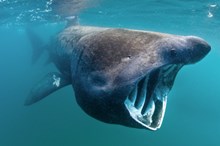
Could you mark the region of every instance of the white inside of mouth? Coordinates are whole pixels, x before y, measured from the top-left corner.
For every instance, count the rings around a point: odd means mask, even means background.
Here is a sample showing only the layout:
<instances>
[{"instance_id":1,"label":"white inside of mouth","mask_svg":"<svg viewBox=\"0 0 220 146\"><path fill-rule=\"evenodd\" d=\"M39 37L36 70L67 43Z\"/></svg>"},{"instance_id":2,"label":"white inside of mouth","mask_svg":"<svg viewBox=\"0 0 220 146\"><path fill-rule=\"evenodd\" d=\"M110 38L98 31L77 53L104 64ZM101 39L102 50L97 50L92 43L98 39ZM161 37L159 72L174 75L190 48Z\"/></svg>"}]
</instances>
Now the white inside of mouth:
<instances>
[{"instance_id":1,"label":"white inside of mouth","mask_svg":"<svg viewBox=\"0 0 220 146\"><path fill-rule=\"evenodd\" d=\"M138 83L124 102L125 105L131 117L137 122L143 126L149 129L154 131L161 127L163 120L166 108L167 102L167 96L172 87L176 75L179 70L182 66L183 65L167 65L163 67L162 67L157 70L157 72L151 72L147 75L140 81ZM157 74L155 75L157 76L153 75L154 79L149 79L152 78L152 74ZM153 86L154 87L149 87L149 86Z\"/></svg>"}]
</instances>

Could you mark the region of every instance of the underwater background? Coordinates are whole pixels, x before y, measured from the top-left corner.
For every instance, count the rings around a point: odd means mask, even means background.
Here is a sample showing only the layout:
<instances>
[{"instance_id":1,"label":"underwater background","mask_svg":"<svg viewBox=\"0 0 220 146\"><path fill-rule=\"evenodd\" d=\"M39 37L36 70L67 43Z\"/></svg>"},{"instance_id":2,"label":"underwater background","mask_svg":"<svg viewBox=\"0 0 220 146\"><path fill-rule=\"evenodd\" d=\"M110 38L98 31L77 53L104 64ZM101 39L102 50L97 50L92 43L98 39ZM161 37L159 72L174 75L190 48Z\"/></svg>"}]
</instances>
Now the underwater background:
<instances>
[{"instance_id":1,"label":"underwater background","mask_svg":"<svg viewBox=\"0 0 220 146\"><path fill-rule=\"evenodd\" d=\"M109 0L93 1L86 4L70 3L72 0L55 1L51 0L37 0L33 1L23 0L0 0L0 146L108 146L166 146L220 146L220 0L171 0L119 0L121 1ZM118 27L147 30L182 35L195 35L203 38L213 47L208 56L196 64L183 67L178 74L173 87L168 97L167 109L162 126L158 131L151 131L143 129L137 129L116 125L105 124L90 117L82 111L76 103L74 96L74 92L71 86L66 87L52 94L43 100L31 106L25 107L24 102L32 86L48 72L56 70L52 64L45 66L46 55L45 53L35 65L31 64L32 51L32 47L25 31L26 26L32 27L46 43L49 42L50 38L65 27L65 19L70 13L65 9L60 9L60 4L64 7L75 4L77 9L82 8L81 13L75 12L73 13L79 15L79 21L81 25L87 25L109 27Z\"/></svg>"}]
</instances>

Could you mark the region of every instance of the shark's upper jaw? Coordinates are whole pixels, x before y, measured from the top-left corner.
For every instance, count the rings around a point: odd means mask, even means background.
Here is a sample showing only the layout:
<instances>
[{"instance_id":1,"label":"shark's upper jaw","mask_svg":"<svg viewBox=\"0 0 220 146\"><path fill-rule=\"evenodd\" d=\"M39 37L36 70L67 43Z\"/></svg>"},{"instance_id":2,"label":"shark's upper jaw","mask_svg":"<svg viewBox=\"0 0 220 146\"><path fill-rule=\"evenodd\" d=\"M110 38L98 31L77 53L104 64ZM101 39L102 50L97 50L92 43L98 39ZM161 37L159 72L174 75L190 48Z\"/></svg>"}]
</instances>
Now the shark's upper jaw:
<instances>
[{"instance_id":1,"label":"shark's upper jaw","mask_svg":"<svg viewBox=\"0 0 220 146\"><path fill-rule=\"evenodd\" d=\"M167 96L173 85L176 75L180 69L183 65L181 64L173 64L169 65L166 65L150 71L147 75L138 82L135 87L128 96L124 102L124 104L130 115L133 119L144 127L149 129L152 130L156 130L161 127L166 108L167 100Z\"/></svg>"}]
</instances>

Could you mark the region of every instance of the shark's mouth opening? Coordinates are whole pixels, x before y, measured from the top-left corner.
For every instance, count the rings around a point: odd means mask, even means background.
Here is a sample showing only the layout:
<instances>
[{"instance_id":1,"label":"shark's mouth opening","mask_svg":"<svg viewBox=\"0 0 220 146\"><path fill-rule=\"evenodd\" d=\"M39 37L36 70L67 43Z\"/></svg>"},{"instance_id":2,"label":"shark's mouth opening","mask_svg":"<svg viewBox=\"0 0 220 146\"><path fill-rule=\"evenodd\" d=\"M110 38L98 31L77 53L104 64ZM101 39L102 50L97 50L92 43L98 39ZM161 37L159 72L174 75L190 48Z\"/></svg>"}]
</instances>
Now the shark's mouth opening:
<instances>
[{"instance_id":1,"label":"shark's mouth opening","mask_svg":"<svg viewBox=\"0 0 220 146\"><path fill-rule=\"evenodd\" d=\"M167 100L167 96L173 85L176 76L178 72L183 65L179 64L174 64L170 65L166 65L153 70L148 73L145 77L140 80L132 91L126 99L124 103L132 118L143 126L151 130L156 130L161 127L166 108Z\"/></svg>"}]
</instances>

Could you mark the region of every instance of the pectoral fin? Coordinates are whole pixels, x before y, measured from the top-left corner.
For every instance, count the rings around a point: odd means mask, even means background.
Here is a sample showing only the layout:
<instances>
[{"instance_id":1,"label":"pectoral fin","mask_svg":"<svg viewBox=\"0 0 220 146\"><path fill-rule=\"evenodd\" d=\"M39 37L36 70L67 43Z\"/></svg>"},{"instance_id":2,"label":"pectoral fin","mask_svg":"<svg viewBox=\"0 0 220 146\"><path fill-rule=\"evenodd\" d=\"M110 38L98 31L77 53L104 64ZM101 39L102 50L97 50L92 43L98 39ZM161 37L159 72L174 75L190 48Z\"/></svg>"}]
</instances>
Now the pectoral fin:
<instances>
[{"instance_id":1,"label":"pectoral fin","mask_svg":"<svg viewBox=\"0 0 220 146\"><path fill-rule=\"evenodd\" d=\"M29 94L29 95L25 102L25 105L30 105L35 103L39 101L57 90L70 84L70 80L66 78L61 74L60 73L52 72L54 73L49 73L33 87Z\"/></svg>"}]
</instances>

